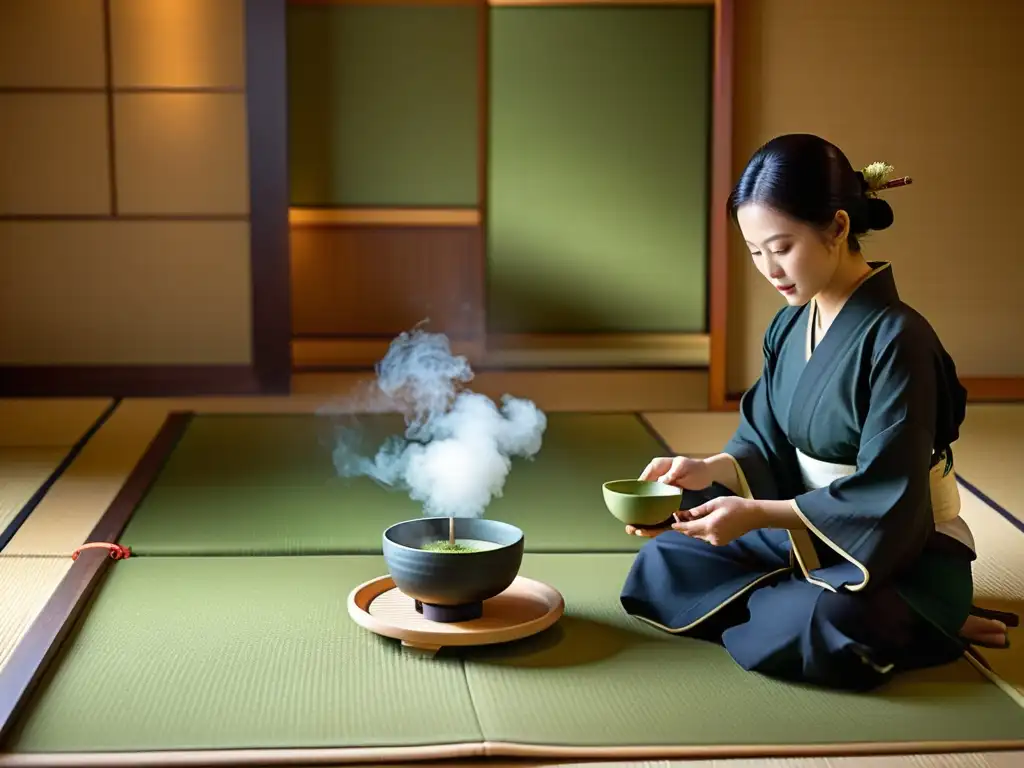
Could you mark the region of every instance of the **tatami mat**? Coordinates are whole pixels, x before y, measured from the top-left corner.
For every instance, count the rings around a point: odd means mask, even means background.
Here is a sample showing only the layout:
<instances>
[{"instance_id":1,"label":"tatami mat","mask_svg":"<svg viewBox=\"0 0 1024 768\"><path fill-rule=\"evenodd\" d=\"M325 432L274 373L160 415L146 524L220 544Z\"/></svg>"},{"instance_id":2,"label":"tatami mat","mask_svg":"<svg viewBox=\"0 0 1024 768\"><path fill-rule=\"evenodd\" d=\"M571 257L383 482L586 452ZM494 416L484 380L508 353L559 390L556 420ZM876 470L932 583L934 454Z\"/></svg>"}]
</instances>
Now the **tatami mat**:
<instances>
[{"instance_id":1,"label":"tatami mat","mask_svg":"<svg viewBox=\"0 0 1024 768\"><path fill-rule=\"evenodd\" d=\"M72 564L71 558L39 557L6 557L0 557L0 593L3 597L0 612L0 670L5 666L10 655Z\"/></svg>"},{"instance_id":2,"label":"tatami mat","mask_svg":"<svg viewBox=\"0 0 1024 768\"><path fill-rule=\"evenodd\" d=\"M27 398L23 399L0 399L0 447L68 447L73 446L111 404L112 400L105 398L68 399Z\"/></svg>"},{"instance_id":3,"label":"tatami mat","mask_svg":"<svg viewBox=\"0 0 1024 768\"><path fill-rule=\"evenodd\" d=\"M966 489L961 487L962 508L961 514L972 530L979 555L974 567L976 602L981 606L1014 612L1024 618L1024 535L1009 522ZM1020 629L1012 631L1010 648L1002 650L981 649L981 653L998 675L1024 693L1024 633ZM1024 754L1020 763L1024 766Z\"/></svg>"},{"instance_id":4,"label":"tatami mat","mask_svg":"<svg viewBox=\"0 0 1024 768\"><path fill-rule=\"evenodd\" d=\"M21 526L0 555L0 668L3 664L71 566L70 552L83 542L120 487L163 418L164 408L136 407L116 411L82 449ZM77 401L54 400L22 401L4 400L0 402L0 418L10 418L1 431L5 444L0 447L0 530L4 529L65 459L74 446L112 403L107 400Z\"/></svg>"},{"instance_id":5,"label":"tatami mat","mask_svg":"<svg viewBox=\"0 0 1024 768\"><path fill-rule=\"evenodd\" d=\"M1014 461L1024 447L1024 404L978 404L970 406L960 439L954 447L955 462L958 474L1019 520L1024 521L1024 475Z\"/></svg>"},{"instance_id":6,"label":"tatami mat","mask_svg":"<svg viewBox=\"0 0 1024 768\"><path fill-rule=\"evenodd\" d=\"M720 453L732 436L739 422L739 414L735 412L675 413L643 412L642 416L655 431L665 439L670 441L675 452L693 457L708 456Z\"/></svg>"},{"instance_id":7,"label":"tatami mat","mask_svg":"<svg viewBox=\"0 0 1024 768\"><path fill-rule=\"evenodd\" d=\"M0 532L5 530L57 468L68 451L68 447L59 446L55 447L31 446L24 447L0 446Z\"/></svg>"},{"instance_id":8,"label":"tatami mat","mask_svg":"<svg viewBox=\"0 0 1024 768\"><path fill-rule=\"evenodd\" d=\"M72 456L78 443L87 438L112 405L112 401L105 399L0 399L0 551L20 520L19 516L52 479L67 457Z\"/></svg>"},{"instance_id":9,"label":"tatami mat","mask_svg":"<svg viewBox=\"0 0 1024 768\"><path fill-rule=\"evenodd\" d=\"M68 647L5 740L4 748L15 754L200 750L338 748L468 744L482 740L468 684L457 659L427 659L379 642L348 618L345 603L350 588L379 576L387 568L381 557L132 557L110 569ZM114 680L131 681L128 685L106 685Z\"/></svg>"},{"instance_id":10,"label":"tatami mat","mask_svg":"<svg viewBox=\"0 0 1024 768\"><path fill-rule=\"evenodd\" d=\"M794 686L744 673L718 646L661 634L621 613L617 591L633 559L629 553L524 556L523 575L558 585L568 609L555 632L520 643L443 653L429 659L403 652L350 622L344 607L348 590L387 571L381 556L307 557L138 557L113 565L71 640L11 731L5 749L41 761L52 754L89 753L94 761L137 751L268 749L272 758L321 759L328 755L304 751L382 748L380 762L426 745L455 748L483 743L492 754L627 753L657 747L705 755L730 747L758 752L829 749L834 743L867 744L991 743L1012 740L1024 730L1024 712L964 662L946 670L906 675L877 698ZM131 685L106 685L113 678L131 680ZM641 714L642 730L631 717Z\"/></svg>"},{"instance_id":11,"label":"tatami mat","mask_svg":"<svg viewBox=\"0 0 1024 768\"><path fill-rule=\"evenodd\" d=\"M312 412L330 402L339 410L362 410L356 398L329 395L311 386L304 395L288 398L217 398L189 400L130 401L123 404L52 490L0 559L0 593L5 595L0 616L0 666L71 564L68 554L86 537L158 430L169 409L182 407L203 412ZM1024 434L1024 407L1000 406L971 406L957 453L958 469L965 478L1007 508L1024 515L1013 503L1024 495L1018 472L993 458L1011 456ZM964 516L973 529L982 556L975 569L980 604L1021 610L1024 603L1024 535L964 489ZM108 405L106 400L72 401L6 401L0 401L0 445L71 446ZM853 766L868 768L911 768L915 766L997 768L1024 765L1023 753L794 759L606 762L602 766L736 768L835 768ZM679 452L702 456L720 451L736 426L738 414L678 413L646 413L647 419ZM1019 686L1024 685L1024 654L1019 652L1022 640L1015 638L1016 645L1007 651L985 651L985 657L1000 675ZM536 397L539 406L548 410L557 408L559 397ZM585 762L537 761L528 765L591 765ZM524 394L522 387L501 387L515 394ZM14 552L51 557L10 557ZM491 768L501 763L485 763Z\"/></svg>"},{"instance_id":12,"label":"tatami mat","mask_svg":"<svg viewBox=\"0 0 1024 768\"><path fill-rule=\"evenodd\" d=\"M369 478L339 478L332 459L335 422L310 414L197 414L118 540L142 556L157 555L372 553L381 550L381 532L390 525L422 515L422 502L385 489ZM662 446L632 413L548 413L542 448L537 460L519 462L487 509L487 514L523 529L528 552L616 551L635 552L644 540L624 535L622 524L609 514L594 515L595 504L601 506L601 484L611 478L635 477ZM390 435L401 434L405 423L396 415L371 414L341 425L359 429L364 450L373 451Z\"/></svg>"},{"instance_id":13,"label":"tatami mat","mask_svg":"<svg viewBox=\"0 0 1024 768\"><path fill-rule=\"evenodd\" d=\"M0 533L4 532L47 483L76 445L93 427L113 403L109 398L77 399L0 399ZM12 557L13 547L5 547L0 555L0 669L6 664L10 654L72 564L70 557Z\"/></svg>"},{"instance_id":14,"label":"tatami mat","mask_svg":"<svg viewBox=\"0 0 1024 768\"><path fill-rule=\"evenodd\" d=\"M67 556L83 542L114 498L135 465L165 420L166 407L156 403L122 403L102 428L94 435L24 523L0 556L23 555L48 555Z\"/></svg>"}]
</instances>

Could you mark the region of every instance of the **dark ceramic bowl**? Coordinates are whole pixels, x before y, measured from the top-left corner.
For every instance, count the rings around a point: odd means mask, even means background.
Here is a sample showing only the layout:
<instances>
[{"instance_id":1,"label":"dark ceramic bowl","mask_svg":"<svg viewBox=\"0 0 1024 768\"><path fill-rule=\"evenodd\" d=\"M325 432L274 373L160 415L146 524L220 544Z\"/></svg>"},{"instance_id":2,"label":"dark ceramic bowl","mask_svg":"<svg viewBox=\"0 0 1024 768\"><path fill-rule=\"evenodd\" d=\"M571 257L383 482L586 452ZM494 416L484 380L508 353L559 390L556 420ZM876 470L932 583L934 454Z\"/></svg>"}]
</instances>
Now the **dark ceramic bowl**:
<instances>
[{"instance_id":1,"label":"dark ceramic bowl","mask_svg":"<svg viewBox=\"0 0 1024 768\"><path fill-rule=\"evenodd\" d=\"M519 528L499 521L479 518L455 518L456 543L468 551L432 551L423 547L439 546L443 548L449 538L449 517L424 517L399 523L387 528L383 535L383 555L396 586L401 592L415 600L417 608L427 618L438 621L463 621L482 616L482 602L506 590L518 575L524 552L524 534Z\"/></svg>"}]
</instances>

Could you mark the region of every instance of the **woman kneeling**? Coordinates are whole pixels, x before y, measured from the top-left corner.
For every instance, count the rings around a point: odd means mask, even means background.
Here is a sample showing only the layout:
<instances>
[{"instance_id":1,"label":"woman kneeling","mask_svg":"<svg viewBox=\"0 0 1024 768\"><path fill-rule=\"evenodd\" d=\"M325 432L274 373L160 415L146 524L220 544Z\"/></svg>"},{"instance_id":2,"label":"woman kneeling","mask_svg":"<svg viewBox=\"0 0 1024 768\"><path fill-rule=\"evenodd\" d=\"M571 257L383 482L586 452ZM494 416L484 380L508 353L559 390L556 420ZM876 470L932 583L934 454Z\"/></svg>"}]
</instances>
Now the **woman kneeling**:
<instances>
[{"instance_id":1,"label":"woman kneeling","mask_svg":"<svg viewBox=\"0 0 1024 768\"><path fill-rule=\"evenodd\" d=\"M652 531L627 528L627 533L654 537L640 551L622 591L621 603L629 613L669 632L720 642L743 668L781 678L847 689L872 689L898 671L948 663L959 657L971 643L1002 647L1017 617L972 608L974 541L962 518L951 450L965 416L966 396L953 362L928 322L900 299L889 263L865 259L859 238L893 223L892 208L877 195L887 184L888 166L878 163L857 172L837 147L813 135L786 135L770 142L753 155L729 201L730 214L744 236L756 268L788 302L771 321L764 338L762 374L741 400L739 427L721 454L706 460L664 457L653 460L641 476L703 493L706 502L680 512L671 528Z\"/></svg>"}]
</instances>

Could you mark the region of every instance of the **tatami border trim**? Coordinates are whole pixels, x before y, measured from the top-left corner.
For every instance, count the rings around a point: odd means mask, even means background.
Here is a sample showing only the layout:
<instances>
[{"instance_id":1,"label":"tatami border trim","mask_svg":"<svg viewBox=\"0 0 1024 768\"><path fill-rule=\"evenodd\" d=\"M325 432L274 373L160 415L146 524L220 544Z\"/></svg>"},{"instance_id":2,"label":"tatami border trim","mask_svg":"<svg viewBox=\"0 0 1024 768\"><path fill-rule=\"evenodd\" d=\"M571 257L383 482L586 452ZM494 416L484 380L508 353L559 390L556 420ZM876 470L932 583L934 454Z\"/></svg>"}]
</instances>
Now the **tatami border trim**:
<instances>
[{"instance_id":1,"label":"tatami border trim","mask_svg":"<svg viewBox=\"0 0 1024 768\"><path fill-rule=\"evenodd\" d=\"M108 551L88 548L81 553L0 671L0 745L4 741L17 716L46 672L49 665L58 655L61 647L101 580L111 562ZM119 492L91 532L86 542L115 542L142 499L148 491L191 420L192 414L188 412L171 412ZM8 756L0 756L0 764L7 760Z\"/></svg>"},{"instance_id":2,"label":"tatami border trim","mask_svg":"<svg viewBox=\"0 0 1024 768\"><path fill-rule=\"evenodd\" d=\"M298 765L377 765L473 758L631 760L679 759L885 756L1012 751L1024 748L1024 740L897 742L857 742L797 745L775 744L620 746L584 746L485 741L401 747L284 748L141 752L40 753L0 755L0 768L73 767L92 768L96 766L151 766L155 768L191 768L195 766Z\"/></svg>"},{"instance_id":3,"label":"tatami border trim","mask_svg":"<svg viewBox=\"0 0 1024 768\"><path fill-rule=\"evenodd\" d=\"M94 421L70 448L57 466L49 475L46 480L35 492L0 534L0 554L57 481L74 461L91 439L110 418L116 410L122 401L115 398Z\"/></svg>"},{"instance_id":4,"label":"tatami border trim","mask_svg":"<svg viewBox=\"0 0 1024 768\"><path fill-rule=\"evenodd\" d=\"M972 483L968 481L959 473L955 473L956 479L975 496L994 511L1013 525L1020 532L1024 533L1024 521L1016 516L982 491Z\"/></svg>"}]
</instances>

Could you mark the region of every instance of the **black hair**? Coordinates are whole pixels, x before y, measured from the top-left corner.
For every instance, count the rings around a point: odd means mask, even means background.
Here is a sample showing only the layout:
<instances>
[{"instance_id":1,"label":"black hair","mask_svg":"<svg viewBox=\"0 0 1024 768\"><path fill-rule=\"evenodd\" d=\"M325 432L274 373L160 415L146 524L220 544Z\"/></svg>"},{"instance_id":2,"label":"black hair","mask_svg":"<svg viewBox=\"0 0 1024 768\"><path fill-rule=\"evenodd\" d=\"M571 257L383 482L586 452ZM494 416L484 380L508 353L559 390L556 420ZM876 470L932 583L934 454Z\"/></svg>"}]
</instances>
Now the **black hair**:
<instances>
[{"instance_id":1,"label":"black hair","mask_svg":"<svg viewBox=\"0 0 1024 768\"><path fill-rule=\"evenodd\" d=\"M845 210L850 219L848 243L852 251L860 251L859 238L871 230L882 230L893 224L893 211L886 201L867 195L868 187L863 174L855 170L845 155L833 144L817 136L806 134L786 134L773 139L758 149L748 163L728 200L728 211L735 222L738 207L748 203L760 203L808 224L824 229L832 224L837 211Z\"/></svg>"}]
</instances>

